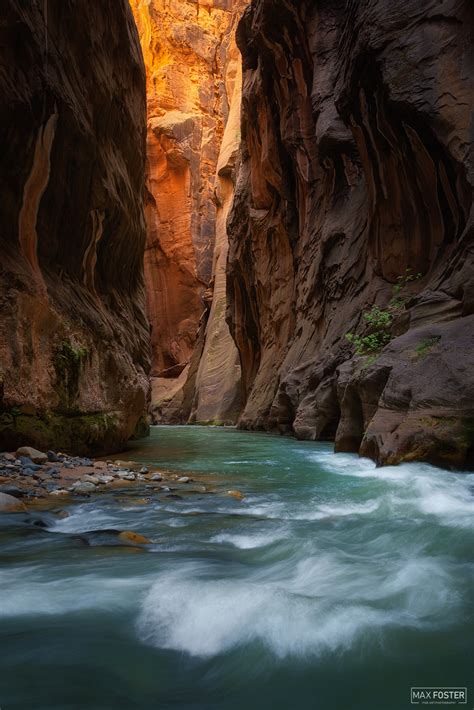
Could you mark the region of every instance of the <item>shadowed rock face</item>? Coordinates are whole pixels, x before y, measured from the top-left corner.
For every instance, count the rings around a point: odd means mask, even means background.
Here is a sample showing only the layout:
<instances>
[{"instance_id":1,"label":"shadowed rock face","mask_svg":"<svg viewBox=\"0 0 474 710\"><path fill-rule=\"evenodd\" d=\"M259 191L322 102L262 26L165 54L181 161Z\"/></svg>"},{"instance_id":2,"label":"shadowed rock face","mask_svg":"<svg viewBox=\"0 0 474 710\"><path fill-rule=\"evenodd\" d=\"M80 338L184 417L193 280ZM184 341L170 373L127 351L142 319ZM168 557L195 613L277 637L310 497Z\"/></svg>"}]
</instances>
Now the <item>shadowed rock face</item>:
<instances>
[{"instance_id":1,"label":"shadowed rock face","mask_svg":"<svg viewBox=\"0 0 474 710\"><path fill-rule=\"evenodd\" d=\"M358 451L384 464L419 458L445 466L472 467L474 463L474 288L472 191L474 179L472 137L474 9L469 1L431 0L408 4L399 0L322 1L254 0L239 25L238 40L244 63L241 167L229 226L228 317L240 354L246 403L240 421L241 427L274 429L311 439L335 438L338 451ZM362 348L363 356L356 356L345 334L376 335L382 347ZM388 315L388 324L379 330L363 316L377 306Z\"/></svg>"},{"instance_id":2,"label":"shadowed rock face","mask_svg":"<svg viewBox=\"0 0 474 710\"><path fill-rule=\"evenodd\" d=\"M38 3L4 0L0 10L0 280L0 448L13 448L22 443L86 452L119 450L133 432L147 402L149 361L148 326L144 312L143 257L145 230L143 207L146 123L145 112L145 74L135 25L127 0L49 0Z\"/></svg>"},{"instance_id":3,"label":"shadowed rock face","mask_svg":"<svg viewBox=\"0 0 474 710\"><path fill-rule=\"evenodd\" d=\"M227 245L222 204L220 200L219 153L232 101L239 54L234 39L237 16L246 4L245 0L209 0L202 2L175 0L131 0L140 35L147 72L148 96L147 177L148 196L146 206L147 244L145 255L145 274L147 289L147 308L152 330L152 415L155 422L186 422L192 413L200 420L235 420L237 414L234 394L227 395L221 388L238 390L239 370L237 352L225 322L225 261ZM212 326L212 331L221 333L219 348L207 346L205 355L207 364L215 375L212 382L197 371L205 340L209 310L219 315L219 326ZM220 306L212 307L214 283L224 299ZM224 234L216 239L220 260L215 258L216 229ZM233 141L239 141L238 125L234 125ZM216 263L220 264L221 278L216 276ZM218 375L225 370L224 380Z\"/></svg>"}]
</instances>

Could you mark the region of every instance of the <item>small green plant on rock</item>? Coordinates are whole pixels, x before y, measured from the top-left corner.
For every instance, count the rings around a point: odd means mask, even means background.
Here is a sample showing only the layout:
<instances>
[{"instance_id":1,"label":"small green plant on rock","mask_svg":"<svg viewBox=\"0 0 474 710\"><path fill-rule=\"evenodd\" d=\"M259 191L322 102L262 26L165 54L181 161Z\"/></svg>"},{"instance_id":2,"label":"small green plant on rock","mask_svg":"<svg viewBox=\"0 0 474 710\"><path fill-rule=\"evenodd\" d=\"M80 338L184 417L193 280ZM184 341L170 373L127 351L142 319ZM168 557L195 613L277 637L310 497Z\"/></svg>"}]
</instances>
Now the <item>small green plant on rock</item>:
<instances>
[{"instance_id":1,"label":"small green plant on rock","mask_svg":"<svg viewBox=\"0 0 474 710\"><path fill-rule=\"evenodd\" d=\"M377 306L373 306L370 311L364 313L363 318L369 327L369 332L364 335L360 335L350 332L346 334L346 338L350 343L354 345L356 354L360 356L370 356L370 363L367 359L366 366L374 362L378 353L391 341L392 337L390 330L395 316L405 306L405 300L402 296L403 289L410 283L422 277L421 273L413 274L411 269L407 268L405 273L397 278L397 282L392 289L393 296L386 309L382 309Z\"/></svg>"},{"instance_id":2,"label":"small green plant on rock","mask_svg":"<svg viewBox=\"0 0 474 710\"><path fill-rule=\"evenodd\" d=\"M394 296L399 293L410 283L414 281L418 280L422 277L422 273L418 272L417 274L413 274L411 268L407 268L404 274L398 277L397 278L397 282L394 286L393 289Z\"/></svg>"},{"instance_id":3,"label":"small green plant on rock","mask_svg":"<svg viewBox=\"0 0 474 710\"><path fill-rule=\"evenodd\" d=\"M346 333L346 339L353 344L357 355L367 355L377 353L390 341L391 337L388 329L392 323L393 317L392 313L388 310L381 310L378 306L374 306L371 310L363 314L363 318L370 325L370 332L363 336L352 333Z\"/></svg>"}]
</instances>

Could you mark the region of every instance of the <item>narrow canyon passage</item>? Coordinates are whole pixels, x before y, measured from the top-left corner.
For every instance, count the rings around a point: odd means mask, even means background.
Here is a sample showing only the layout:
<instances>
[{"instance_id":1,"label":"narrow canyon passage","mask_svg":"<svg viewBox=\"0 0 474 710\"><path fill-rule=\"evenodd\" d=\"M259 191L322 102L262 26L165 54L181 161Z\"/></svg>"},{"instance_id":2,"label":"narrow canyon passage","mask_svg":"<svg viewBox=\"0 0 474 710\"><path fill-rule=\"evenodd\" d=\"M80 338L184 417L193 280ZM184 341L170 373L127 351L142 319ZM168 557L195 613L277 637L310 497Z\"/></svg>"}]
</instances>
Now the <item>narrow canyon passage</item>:
<instances>
[{"instance_id":1,"label":"narrow canyon passage","mask_svg":"<svg viewBox=\"0 0 474 710\"><path fill-rule=\"evenodd\" d=\"M0 710L213 710L408 710L414 702L413 687L460 693L462 706L472 705L474 537L474 14L471 0L74 0L1 0L0 16Z\"/></svg>"},{"instance_id":2,"label":"narrow canyon passage","mask_svg":"<svg viewBox=\"0 0 474 710\"><path fill-rule=\"evenodd\" d=\"M139 32L147 74L147 176L145 210L147 225L147 243L145 251L145 281L147 293L147 310L151 326L151 416L153 423L183 423L190 422L234 424L240 412L240 368L238 352L226 323L226 269L228 245L226 223L234 192L236 159L240 143L241 61L235 40L235 29L248 0L200 3L133 0L132 5Z\"/></svg>"}]
</instances>

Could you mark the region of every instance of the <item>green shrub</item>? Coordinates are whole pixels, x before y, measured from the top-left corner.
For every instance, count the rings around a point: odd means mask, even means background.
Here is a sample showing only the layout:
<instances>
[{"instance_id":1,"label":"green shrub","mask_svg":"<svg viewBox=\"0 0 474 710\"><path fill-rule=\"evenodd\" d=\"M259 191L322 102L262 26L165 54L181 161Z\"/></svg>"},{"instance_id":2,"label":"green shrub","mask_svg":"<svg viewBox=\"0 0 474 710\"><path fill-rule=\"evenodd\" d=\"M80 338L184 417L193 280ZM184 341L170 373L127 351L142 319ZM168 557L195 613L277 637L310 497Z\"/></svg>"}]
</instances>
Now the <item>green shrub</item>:
<instances>
[{"instance_id":1,"label":"green shrub","mask_svg":"<svg viewBox=\"0 0 474 710\"><path fill-rule=\"evenodd\" d=\"M347 333L345 337L350 343L354 345L356 354L362 356L370 356L374 360L376 355L391 341L392 337L390 330L394 317L405 305L405 299L401 296L401 292L410 283L422 277L421 273L413 274L411 269L407 269L403 275L398 277L396 285L392 289L392 298L386 309L382 309L378 306L374 305L371 309L363 314L363 319L368 326L368 332L364 335L359 335L355 333Z\"/></svg>"}]
</instances>

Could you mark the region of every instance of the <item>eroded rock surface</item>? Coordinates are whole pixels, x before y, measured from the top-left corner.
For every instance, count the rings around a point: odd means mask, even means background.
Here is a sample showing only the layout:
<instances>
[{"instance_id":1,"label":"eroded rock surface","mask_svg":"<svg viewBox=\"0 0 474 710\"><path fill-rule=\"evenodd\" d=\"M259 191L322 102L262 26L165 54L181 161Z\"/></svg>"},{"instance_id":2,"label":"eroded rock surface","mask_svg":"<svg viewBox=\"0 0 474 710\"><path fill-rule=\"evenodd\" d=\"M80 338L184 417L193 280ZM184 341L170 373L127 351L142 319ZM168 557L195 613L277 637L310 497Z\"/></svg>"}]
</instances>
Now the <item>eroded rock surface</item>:
<instances>
[{"instance_id":1,"label":"eroded rock surface","mask_svg":"<svg viewBox=\"0 0 474 710\"><path fill-rule=\"evenodd\" d=\"M220 149L233 98L238 55L233 36L237 20L245 4L245 0L209 0L205 2L173 0L131 0L139 31L147 70L148 93L147 182L147 244L145 258L148 312L152 330L152 412L155 422L185 422L190 415L200 420L237 418L234 396L221 393L217 407L213 388L198 365L203 349L210 308L214 325L209 327L214 334L219 330L220 351L209 343L206 347L207 366L216 373L225 371L227 378L226 391L237 388L239 369L237 353L225 322L225 270L226 248L225 217L230 200L219 195L222 183L215 170L226 170L219 160ZM239 141L238 125L234 120L232 144ZM218 292L219 305L212 306L214 284ZM216 228L219 257L215 256Z\"/></svg>"},{"instance_id":2,"label":"eroded rock surface","mask_svg":"<svg viewBox=\"0 0 474 710\"><path fill-rule=\"evenodd\" d=\"M143 207L146 127L145 72L134 20L127 0L83 0L79 3L50 0L46 3L4 0L0 10L0 264L0 448L15 448L22 444L84 452L119 450L133 432L147 401L149 359L148 328L144 308L143 257L145 230Z\"/></svg>"},{"instance_id":3,"label":"eroded rock surface","mask_svg":"<svg viewBox=\"0 0 474 710\"><path fill-rule=\"evenodd\" d=\"M273 429L311 439L335 438L338 451L359 451L385 464L417 458L446 466L472 467L474 463L474 287L472 190L474 180L472 138L474 12L470 2L452 0L405 3L400 0L320 1L254 0L239 25L238 38L244 62L241 166L230 224L229 319L241 356L245 406L240 422L241 427ZM345 337L348 332L363 337L375 331L364 316L375 306L390 315L383 348L363 349L361 357L354 357L354 347Z\"/></svg>"}]
</instances>

